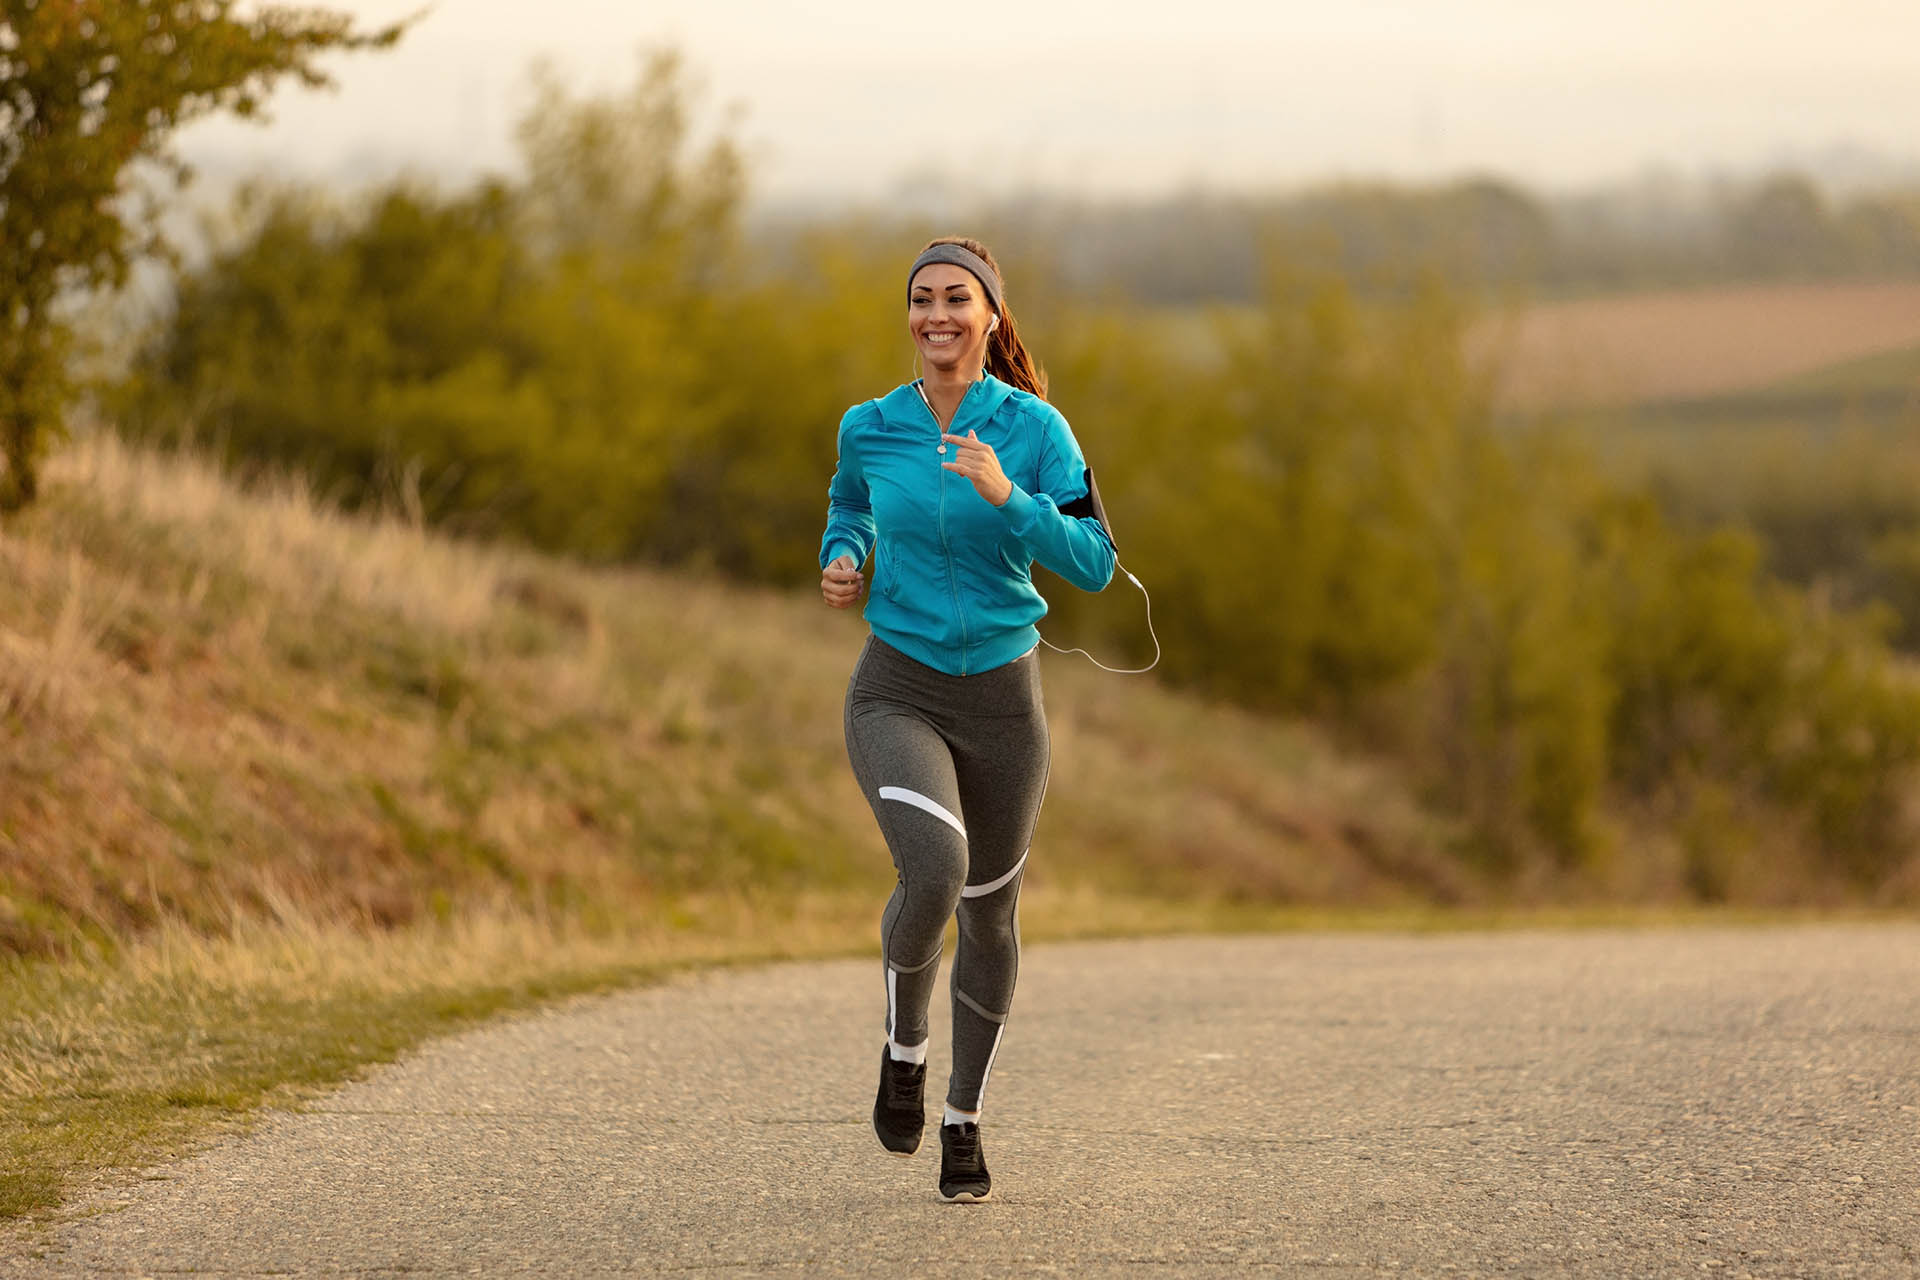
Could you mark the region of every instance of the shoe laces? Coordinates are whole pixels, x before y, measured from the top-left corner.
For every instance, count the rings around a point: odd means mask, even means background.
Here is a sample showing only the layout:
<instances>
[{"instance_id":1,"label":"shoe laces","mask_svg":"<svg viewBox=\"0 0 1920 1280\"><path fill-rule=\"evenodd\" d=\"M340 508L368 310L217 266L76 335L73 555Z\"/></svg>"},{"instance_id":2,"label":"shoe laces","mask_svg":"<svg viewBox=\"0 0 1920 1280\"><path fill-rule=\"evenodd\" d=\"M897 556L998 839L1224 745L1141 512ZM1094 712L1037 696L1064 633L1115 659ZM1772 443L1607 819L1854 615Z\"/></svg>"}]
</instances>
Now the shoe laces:
<instances>
[{"instance_id":1,"label":"shoe laces","mask_svg":"<svg viewBox=\"0 0 1920 1280\"><path fill-rule=\"evenodd\" d=\"M892 1110L911 1110L922 1104L924 1077L921 1070L916 1069L917 1064L905 1063L890 1059L888 1069L885 1074L887 1105Z\"/></svg>"},{"instance_id":2,"label":"shoe laces","mask_svg":"<svg viewBox=\"0 0 1920 1280\"><path fill-rule=\"evenodd\" d=\"M943 1125L943 1134L947 1137L946 1150L952 1163L970 1168L978 1165L980 1161L980 1136L977 1126L969 1125Z\"/></svg>"}]
</instances>

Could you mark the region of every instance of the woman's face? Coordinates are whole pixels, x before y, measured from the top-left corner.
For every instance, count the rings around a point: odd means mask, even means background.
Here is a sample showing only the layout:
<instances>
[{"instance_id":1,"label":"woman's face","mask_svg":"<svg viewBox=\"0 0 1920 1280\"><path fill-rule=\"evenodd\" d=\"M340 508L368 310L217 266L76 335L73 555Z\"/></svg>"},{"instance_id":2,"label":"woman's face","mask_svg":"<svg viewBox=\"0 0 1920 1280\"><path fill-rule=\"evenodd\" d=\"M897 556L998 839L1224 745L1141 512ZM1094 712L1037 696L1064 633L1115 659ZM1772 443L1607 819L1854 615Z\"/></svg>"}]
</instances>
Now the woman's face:
<instances>
[{"instance_id":1,"label":"woman's face","mask_svg":"<svg viewBox=\"0 0 1920 1280\"><path fill-rule=\"evenodd\" d=\"M984 362L985 349L992 313L980 284L967 269L949 264L935 263L922 268L910 283L908 318L910 336L926 366L946 372L980 368Z\"/></svg>"}]
</instances>

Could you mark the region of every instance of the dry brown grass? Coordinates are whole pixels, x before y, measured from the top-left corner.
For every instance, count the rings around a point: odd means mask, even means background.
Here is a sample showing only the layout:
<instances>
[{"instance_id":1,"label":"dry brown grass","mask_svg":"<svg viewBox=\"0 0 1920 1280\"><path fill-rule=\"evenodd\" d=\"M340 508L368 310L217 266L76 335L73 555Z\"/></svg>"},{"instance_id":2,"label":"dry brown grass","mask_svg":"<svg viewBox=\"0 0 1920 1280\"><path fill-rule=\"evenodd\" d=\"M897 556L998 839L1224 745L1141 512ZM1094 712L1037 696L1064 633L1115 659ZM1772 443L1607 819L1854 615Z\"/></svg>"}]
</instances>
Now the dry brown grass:
<instances>
[{"instance_id":1,"label":"dry brown grass","mask_svg":"<svg viewBox=\"0 0 1920 1280\"><path fill-rule=\"evenodd\" d=\"M892 878L885 853L845 764L838 707L863 624L819 607L809 590L770 593L642 570L593 571L517 550L452 542L401 520L342 516L290 479L243 492L196 457L127 448L107 433L89 433L51 461L46 499L0 541L0 947L34 954L67 945L78 931L119 939L174 919L211 934L282 899L300 909L384 928L455 910L467 894L642 919L679 894L767 885L883 888ZM1057 757L1035 876L1204 900L1351 902L1474 897L1439 851L1445 836L1384 766L1341 758L1308 729L1217 709L1060 660L1047 666Z\"/></svg>"},{"instance_id":2,"label":"dry brown grass","mask_svg":"<svg viewBox=\"0 0 1920 1280\"><path fill-rule=\"evenodd\" d=\"M435 1034L531 1002L637 982L689 965L759 961L846 952L855 913L866 915L871 904L844 896L805 895L778 903L739 898L688 899L674 915L611 930L586 930L576 918L534 913L513 902L474 907L449 920L377 932L308 914L284 899L213 938L174 920L111 952L78 953L60 961L0 966L0 1243L10 1218L43 1219L71 1198L139 1166L178 1155L240 1124L262 1103L293 1103Z\"/></svg>"},{"instance_id":3,"label":"dry brown grass","mask_svg":"<svg viewBox=\"0 0 1920 1280\"><path fill-rule=\"evenodd\" d=\"M1499 400L1508 407L1522 410L1626 404L1659 399L1701 397L1756 388L1849 359L1920 344L1920 285L1911 282L1757 286L1658 292L1538 305L1511 317L1486 321L1471 335L1472 350L1495 369Z\"/></svg>"},{"instance_id":4,"label":"dry brown grass","mask_svg":"<svg viewBox=\"0 0 1920 1280\"><path fill-rule=\"evenodd\" d=\"M471 637L496 618L501 583L512 571L537 564L544 573L551 564L498 547L453 541L427 532L414 521L349 517L317 499L302 476L280 476L242 492L205 461L191 454L126 448L110 433L94 430L50 461L47 483L81 491L107 515L130 525L183 532L203 550L217 548L220 565L277 598L281 604L309 608L315 603L381 613L445 634Z\"/></svg>"},{"instance_id":5,"label":"dry brown grass","mask_svg":"<svg viewBox=\"0 0 1920 1280\"><path fill-rule=\"evenodd\" d=\"M136 451L95 433L52 460L46 502L0 541L7 585L0 588L0 734L8 743L0 775L0 940L30 951L57 944L69 925L115 937L172 918L217 931L233 913L264 909L275 897L388 925L412 918L436 896L501 879L444 836L463 827L484 847L527 840L538 821L557 831L535 778L490 790L479 814L452 814L445 777L447 747L472 730L481 694L495 683L555 719L596 705L606 661L604 628L580 602L580 616L527 642L519 633L542 625L510 597L511 583L539 580L551 595L592 587L583 574L515 552L448 542L401 522L351 519L329 510L291 481L244 494L195 458ZM630 892L641 887L604 844L541 840L522 879ZM516 685L529 644L540 653L538 693Z\"/></svg>"}]
</instances>

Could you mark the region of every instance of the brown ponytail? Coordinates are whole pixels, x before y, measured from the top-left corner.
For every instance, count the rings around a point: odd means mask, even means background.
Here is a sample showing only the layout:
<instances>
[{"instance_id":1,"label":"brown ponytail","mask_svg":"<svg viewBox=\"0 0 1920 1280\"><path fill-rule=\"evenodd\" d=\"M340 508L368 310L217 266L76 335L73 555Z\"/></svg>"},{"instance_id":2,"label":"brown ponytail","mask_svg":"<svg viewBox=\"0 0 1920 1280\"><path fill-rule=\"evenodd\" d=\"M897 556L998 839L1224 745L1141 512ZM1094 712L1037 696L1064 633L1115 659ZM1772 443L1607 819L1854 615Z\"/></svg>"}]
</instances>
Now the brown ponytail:
<instances>
[{"instance_id":1,"label":"brown ponytail","mask_svg":"<svg viewBox=\"0 0 1920 1280\"><path fill-rule=\"evenodd\" d=\"M1002 304L999 324L989 336L984 364L986 372L1016 388L1030 393L1044 400L1047 392L1047 375L1022 342L1013 313L1005 298L1004 279L1002 275ZM948 235L929 241L926 249L942 244L959 245L979 257L999 276L1002 271L985 245L976 239Z\"/></svg>"}]
</instances>

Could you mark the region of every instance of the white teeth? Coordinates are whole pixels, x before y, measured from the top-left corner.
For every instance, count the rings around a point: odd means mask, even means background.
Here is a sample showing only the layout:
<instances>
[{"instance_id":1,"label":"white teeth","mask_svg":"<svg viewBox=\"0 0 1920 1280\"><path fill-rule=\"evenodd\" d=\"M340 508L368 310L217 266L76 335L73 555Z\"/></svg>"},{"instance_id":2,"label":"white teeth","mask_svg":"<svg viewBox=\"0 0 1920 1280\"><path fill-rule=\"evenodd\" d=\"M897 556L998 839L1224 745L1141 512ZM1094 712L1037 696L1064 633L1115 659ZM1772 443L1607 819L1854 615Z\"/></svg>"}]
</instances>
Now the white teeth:
<instances>
[{"instance_id":1,"label":"white teeth","mask_svg":"<svg viewBox=\"0 0 1920 1280\"><path fill-rule=\"evenodd\" d=\"M942 344L950 342L956 339L960 335L952 333L933 333L926 335L928 342L936 344Z\"/></svg>"}]
</instances>

